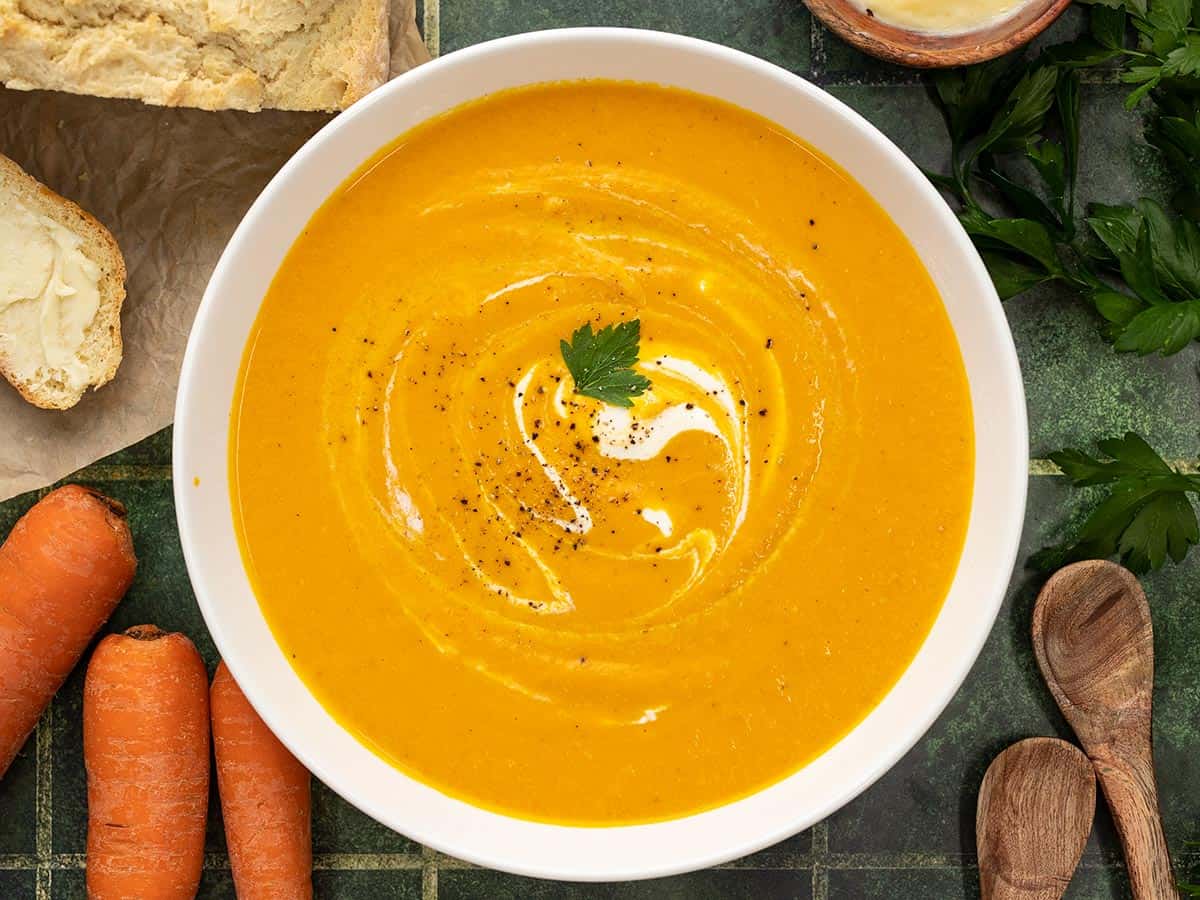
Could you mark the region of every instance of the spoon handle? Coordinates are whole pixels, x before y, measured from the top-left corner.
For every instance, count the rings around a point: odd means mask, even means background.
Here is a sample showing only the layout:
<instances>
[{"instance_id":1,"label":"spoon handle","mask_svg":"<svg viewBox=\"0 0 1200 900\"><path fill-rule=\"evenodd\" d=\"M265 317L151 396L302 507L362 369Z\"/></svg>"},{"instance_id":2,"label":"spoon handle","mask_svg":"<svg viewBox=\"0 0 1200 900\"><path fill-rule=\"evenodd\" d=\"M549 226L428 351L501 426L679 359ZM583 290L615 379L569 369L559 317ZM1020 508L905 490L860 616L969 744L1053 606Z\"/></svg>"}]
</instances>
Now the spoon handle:
<instances>
[{"instance_id":1,"label":"spoon handle","mask_svg":"<svg viewBox=\"0 0 1200 900\"><path fill-rule=\"evenodd\" d=\"M1134 896L1138 900L1177 900L1178 894L1160 816L1151 749L1148 742L1139 741L1138 746L1126 747L1110 753L1107 748L1092 757L1101 786L1113 816L1123 846Z\"/></svg>"}]
</instances>

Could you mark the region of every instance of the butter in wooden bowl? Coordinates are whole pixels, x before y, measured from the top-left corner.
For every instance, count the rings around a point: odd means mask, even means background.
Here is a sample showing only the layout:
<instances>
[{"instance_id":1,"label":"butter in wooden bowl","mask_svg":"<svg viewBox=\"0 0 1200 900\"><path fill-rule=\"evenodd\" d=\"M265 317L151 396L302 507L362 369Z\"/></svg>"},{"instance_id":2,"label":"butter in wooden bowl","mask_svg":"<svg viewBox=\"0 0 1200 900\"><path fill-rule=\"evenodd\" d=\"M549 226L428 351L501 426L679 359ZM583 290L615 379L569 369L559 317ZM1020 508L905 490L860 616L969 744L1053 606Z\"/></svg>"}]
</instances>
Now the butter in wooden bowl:
<instances>
[{"instance_id":1,"label":"butter in wooden bowl","mask_svg":"<svg viewBox=\"0 0 1200 900\"><path fill-rule=\"evenodd\" d=\"M951 67L979 63L1015 50L1031 41L1054 21L1069 6L1069 0L901 0L804 0L810 11L844 41L864 52L895 64L916 67Z\"/></svg>"}]
</instances>

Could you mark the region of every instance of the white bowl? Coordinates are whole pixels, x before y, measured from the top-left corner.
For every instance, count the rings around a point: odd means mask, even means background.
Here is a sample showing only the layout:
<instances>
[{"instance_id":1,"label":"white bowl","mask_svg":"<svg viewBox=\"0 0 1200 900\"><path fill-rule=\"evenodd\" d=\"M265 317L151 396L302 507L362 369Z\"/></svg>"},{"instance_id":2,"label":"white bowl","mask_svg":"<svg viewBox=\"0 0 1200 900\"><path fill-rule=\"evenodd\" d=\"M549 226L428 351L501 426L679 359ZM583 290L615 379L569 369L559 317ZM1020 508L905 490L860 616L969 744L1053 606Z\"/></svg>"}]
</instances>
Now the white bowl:
<instances>
[{"instance_id":1,"label":"white bowl","mask_svg":"<svg viewBox=\"0 0 1200 900\"><path fill-rule=\"evenodd\" d=\"M621 29L574 29L525 34L475 46L427 64L379 89L331 122L285 165L248 212L219 261L200 306L184 360L174 431L174 490L184 554L197 598L212 637L236 679L268 725L316 776L365 813L425 845L474 863L525 875L576 880L625 880L672 874L728 861L773 844L819 821L855 797L897 761L929 727L961 684L993 625L1012 571L1022 524L1026 491L1027 437L1022 384L1010 332L985 267L949 209L910 160L876 129L839 101L793 74L741 52L680 36ZM555 826L514 819L457 801L400 773L352 737L320 706L287 662L271 635L243 569L231 512L227 446L233 396L242 350L265 292L291 243L327 196L377 149L426 118L492 91L528 83L590 77L656 82L722 98L773 120L833 158L875 197L912 242L942 295L965 361L975 416L975 492L964 551L944 607L915 659L883 701L845 738L795 774L756 794L710 811L658 824L600 828Z\"/></svg>"}]
</instances>

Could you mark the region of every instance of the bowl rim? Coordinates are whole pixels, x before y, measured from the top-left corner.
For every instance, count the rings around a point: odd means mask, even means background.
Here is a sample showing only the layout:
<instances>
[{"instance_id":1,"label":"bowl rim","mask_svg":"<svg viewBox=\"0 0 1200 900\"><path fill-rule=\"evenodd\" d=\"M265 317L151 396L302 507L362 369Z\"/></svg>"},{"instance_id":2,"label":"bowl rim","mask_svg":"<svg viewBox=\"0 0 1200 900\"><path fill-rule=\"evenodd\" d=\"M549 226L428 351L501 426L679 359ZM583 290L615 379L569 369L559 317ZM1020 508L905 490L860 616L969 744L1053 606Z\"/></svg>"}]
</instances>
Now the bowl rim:
<instances>
[{"instance_id":1,"label":"bowl rim","mask_svg":"<svg viewBox=\"0 0 1200 900\"><path fill-rule=\"evenodd\" d=\"M1023 386L1011 333L983 263L952 212L910 159L862 116L802 77L741 51L689 37L646 30L604 27L560 29L513 35L460 50L414 69L375 91L320 129L274 176L239 223L210 278L188 340L175 410L173 489L183 554L196 598L215 645L254 708L290 751L324 784L366 814L423 845L468 862L521 875L579 881L633 880L678 874L737 859L778 842L826 818L870 786L915 745L950 702L977 659L1003 602L1015 563L1023 523L1027 488L1028 438ZM981 328L999 341L996 359L1001 407L987 413L1004 419L1002 469L988 474L1001 482L1009 500L985 562L987 585L967 635L956 643L955 657L937 670L939 689L908 717L902 734L880 746L871 744L868 765L855 764L853 778L843 778L835 794L799 810L781 808L785 786L804 778L819 785L817 770L880 713L919 665L955 591L953 584L933 627L900 679L853 730L796 773L749 796L697 814L652 824L588 827L535 823L484 810L443 795L381 760L337 724L344 737L399 778L394 786L433 804L446 819L415 819L405 810L391 809L376 791L353 786L353 766L318 757L294 717L295 707L317 704L272 640L274 651L302 693L289 695L247 676L273 654L235 651L240 639L223 620L218 582L229 576L253 593L244 569L218 576L207 564L208 544L194 473L204 467L205 425L189 414L210 385L202 356L223 292L235 284L238 259L250 253L254 233L326 143L387 104L391 97L495 57L514 54L525 62L540 51L552 52L563 44L594 50L692 55L718 67L736 69L818 105L906 171L916 193L937 201L930 211L953 244L946 249L970 274L972 293L979 292ZM740 835L707 837L730 819L736 808L742 821L766 819L774 824L744 826ZM218 487L228 504L228 425L222 432L217 471L226 476ZM976 409L976 486L967 538L979 527L975 511L980 483L978 421L982 410ZM674 851L648 859L644 850L651 845L671 845ZM545 842L532 852L513 850L528 840ZM308 712L308 730L327 727ZM379 147L364 147L359 165ZM956 586L964 571L961 559L953 577ZM442 111L423 110L417 122ZM495 89L485 85L474 96L484 96ZM698 835L706 836L700 847L690 842ZM517 83L555 80L535 77ZM221 527L233 532L232 518Z\"/></svg>"}]
</instances>

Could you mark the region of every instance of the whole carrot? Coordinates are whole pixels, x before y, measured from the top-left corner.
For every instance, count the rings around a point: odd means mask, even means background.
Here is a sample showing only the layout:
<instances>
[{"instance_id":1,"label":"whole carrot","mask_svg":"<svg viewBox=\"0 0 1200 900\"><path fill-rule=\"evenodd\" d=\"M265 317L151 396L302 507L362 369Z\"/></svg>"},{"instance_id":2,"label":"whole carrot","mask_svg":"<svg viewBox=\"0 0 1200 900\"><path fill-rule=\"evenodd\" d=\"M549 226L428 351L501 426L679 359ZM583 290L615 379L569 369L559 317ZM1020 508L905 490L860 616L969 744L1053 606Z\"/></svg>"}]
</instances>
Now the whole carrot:
<instances>
[{"instance_id":1,"label":"whole carrot","mask_svg":"<svg viewBox=\"0 0 1200 900\"><path fill-rule=\"evenodd\" d=\"M5 773L44 710L82 654L89 642L113 611L133 580L137 563L123 505L97 492L73 484L49 493L19 520L0 549L0 777Z\"/></svg>"},{"instance_id":2,"label":"whole carrot","mask_svg":"<svg viewBox=\"0 0 1200 900\"><path fill-rule=\"evenodd\" d=\"M89 900L192 900L201 878L209 783L209 724L207 671L193 644L183 634L163 632L153 626L139 626L101 640L89 664L84 689L84 757L88 783L87 886Z\"/></svg>"},{"instance_id":3,"label":"whole carrot","mask_svg":"<svg viewBox=\"0 0 1200 900\"><path fill-rule=\"evenodd\" d=\"M218 666L211 687L212 728L220 799L234 882L239 900L307 900L312 897L311 806L309 773L274 736L248 702L222 661Z\"/></svg>"}]
</instances>

